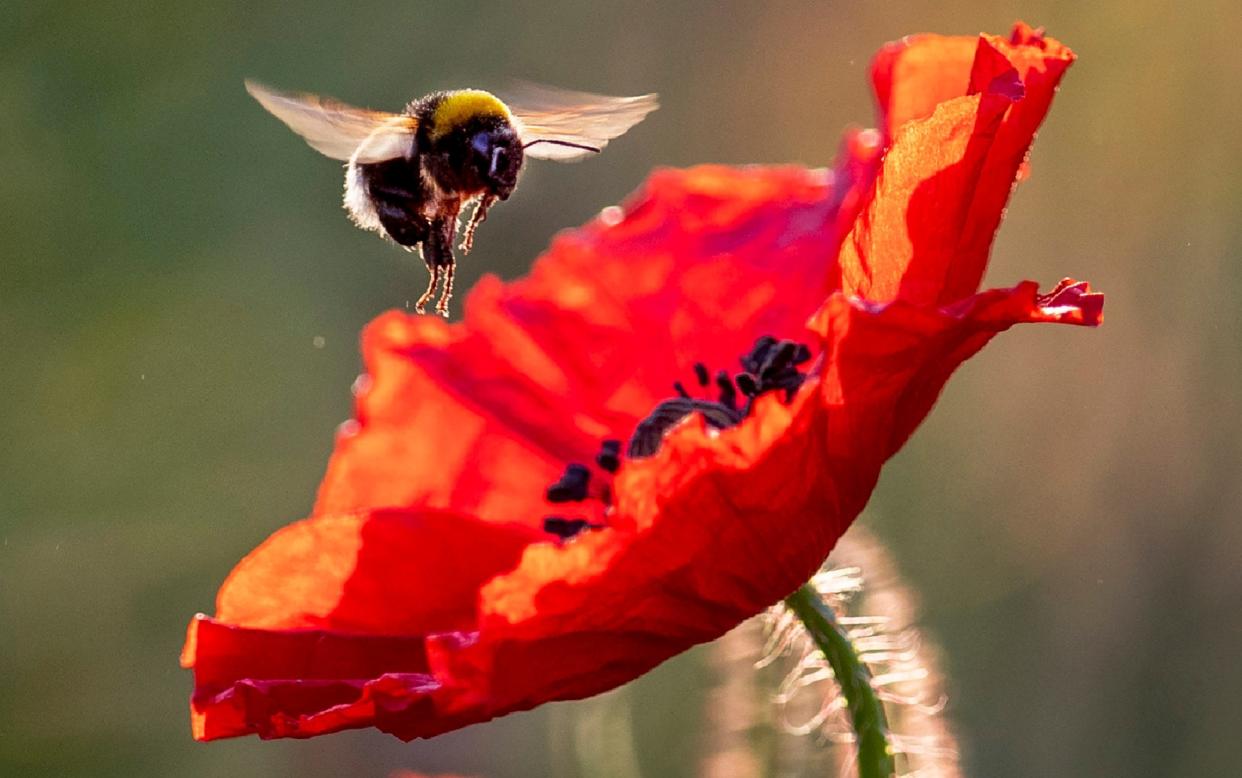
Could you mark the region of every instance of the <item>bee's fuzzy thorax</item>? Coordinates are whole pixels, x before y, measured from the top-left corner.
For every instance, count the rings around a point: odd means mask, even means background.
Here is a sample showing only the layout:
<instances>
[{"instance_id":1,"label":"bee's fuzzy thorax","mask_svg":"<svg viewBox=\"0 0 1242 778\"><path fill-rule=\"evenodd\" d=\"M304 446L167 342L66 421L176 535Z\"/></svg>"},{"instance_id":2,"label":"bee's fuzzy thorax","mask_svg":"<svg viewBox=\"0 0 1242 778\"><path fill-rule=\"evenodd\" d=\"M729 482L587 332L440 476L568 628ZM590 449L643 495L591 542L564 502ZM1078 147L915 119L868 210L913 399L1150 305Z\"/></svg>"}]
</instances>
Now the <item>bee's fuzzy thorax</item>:
<instances>
[{"instance_id":1,"label":"bee's fuzzy thorax","mask_svg":"<svg viewBox=\"0 0 1242 778\"><path fill-rule=\"evenodd\" d=\"M500 119L506 121L511 119L509 108L499 99L487 91L470 89L442 93L431 113L428 131L434 141L470 122L479 119Z\"/></svg>"}]
</instances>

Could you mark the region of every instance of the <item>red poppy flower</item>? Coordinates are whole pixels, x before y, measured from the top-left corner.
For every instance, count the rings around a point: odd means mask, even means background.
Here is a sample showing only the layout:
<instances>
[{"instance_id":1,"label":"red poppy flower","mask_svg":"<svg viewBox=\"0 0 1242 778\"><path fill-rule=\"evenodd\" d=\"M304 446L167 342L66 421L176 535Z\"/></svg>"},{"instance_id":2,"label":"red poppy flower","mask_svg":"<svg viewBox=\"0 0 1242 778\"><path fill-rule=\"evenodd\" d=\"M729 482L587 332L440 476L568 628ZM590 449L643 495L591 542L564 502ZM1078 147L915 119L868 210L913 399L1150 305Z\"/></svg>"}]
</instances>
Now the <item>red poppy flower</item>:
<instances>
[{"instance_id":1,"label":"red poppy flower","mask_svg":"<svg viewBox=\"0 0 1242 778\"><path fill-rule=\"evenodd\" d=\"M358 383L356 420L343 427L312 517L280 530L239 564L219 592L216 617L192 620L182 663L195 671L192 717L195 738L306 736L371 725L405 739L429 736L552 700L582 698L620 685L695 644L713 639L787 595L813 573L867 501L883 464L922 421L951 372L999 332L1020 322L1099 323L1103 299L1068 279L1045 295L1033 284L976 292L1011 187L1072 53L1021 24L1010 39L911 37L881 50L873 71L884 129L849 135L836 169L706 167L656 173L627 204L558 239L526 279L509 284L485 278L470 295L463 324L388 312L367 327L362 343L368 373ZM712 374L743 355L742 375Z\"/></svg>"}]
</instances>

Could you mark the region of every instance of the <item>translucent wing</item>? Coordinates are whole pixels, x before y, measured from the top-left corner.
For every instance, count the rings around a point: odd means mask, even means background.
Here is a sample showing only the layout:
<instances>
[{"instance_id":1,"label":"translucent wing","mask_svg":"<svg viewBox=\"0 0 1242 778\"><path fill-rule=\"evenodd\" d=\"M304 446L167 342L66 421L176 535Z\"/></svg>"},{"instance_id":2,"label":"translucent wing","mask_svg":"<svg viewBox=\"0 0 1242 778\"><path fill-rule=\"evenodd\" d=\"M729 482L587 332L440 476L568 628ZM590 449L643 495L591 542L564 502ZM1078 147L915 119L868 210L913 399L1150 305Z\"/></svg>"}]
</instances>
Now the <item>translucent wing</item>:
<instances>
[{"instance_id":1,"label":"translucent wing","mask_svg":"<svg viewBox=\"0 0 1242 778\"><path fill-rule=\"evenodd\" d=\"M311 147L333 159L371 163L379 162L407 155L413 144L417 121L414 117L362 109L312 94L279 92L252 81L245 81L246 89L263 107L304 138Z\"/></svg>"},{"instance_id":2,"label":"translucent wing","mask_svg":"<svg viewBox=\"0 0 1242 778\"><path fill-rule=\"evenodd\" d=\"M658 107L657 95L652 94L630 97L615 97L572 91L532 84L521 84L510 91L511 99L506 99L523 143L528 145L525 155L536 158L566 161L579 159L603 148L611 140L621 135Z\"/></svg>"}]
</instances>

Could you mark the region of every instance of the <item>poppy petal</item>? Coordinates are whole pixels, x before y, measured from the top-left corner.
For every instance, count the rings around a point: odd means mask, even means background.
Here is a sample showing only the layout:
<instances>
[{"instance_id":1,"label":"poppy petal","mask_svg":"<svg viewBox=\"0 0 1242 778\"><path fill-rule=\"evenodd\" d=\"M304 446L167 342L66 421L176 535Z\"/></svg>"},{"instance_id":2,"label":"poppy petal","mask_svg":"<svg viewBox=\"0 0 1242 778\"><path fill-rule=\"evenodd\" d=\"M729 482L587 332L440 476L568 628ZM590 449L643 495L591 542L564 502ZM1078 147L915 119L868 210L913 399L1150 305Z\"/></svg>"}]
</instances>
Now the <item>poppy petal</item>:
<instances>
[{"instance_id":1,"label":"poppy petal","mask_svg":"<svg viewBox=\"0 0 1242 778\"><path fill-rule=\"evenodd\" d=\"M966 95L973 63L978 45L978 38L974 36L946 36L931 34L910 35L882 47L871 63L871 77L877 101L881 128L887 141L891 141L899 128L908 122L929 117L939 103Z\"/></svg>"},{"instance_id":2,"label":"poppy petal","mask_svg":"<svg viewBox=\"0 0 1242 778\"><path fill-rule=\"evenodd\" d=\"M1011 101L1005 96L995 93L955 98L938 106L930 118L904 124L886 155L875 183L875 194L844 243L838 260L843 291L880 303L900 298L921 305L937 304L949 268L959 256L958 243L992 143Z\"/></svg>"},{"instance_id":3,"label":"poppy petal","mask_svg":"<svg viewBox=\"0 0 1242 778\"><path fill-rule=\"evenodd\" d=\"M515 566L525 545L547 536L519 525L504 525L436 511L380 511L365 515L327 516L304 520L279 530L238 564L218 593L216 618L198 617L191 622L181 664L196 671L192 722L195 738L208 739L253 733L266 737L303 737L410 716L429 716L436 711L426 696L440 685L430 673L425 651L425 634L476 626L479 587L484 581Z\"/></svg>"},{"instance_id":4,"label":"poppy petal","mask_svg":"<svg viewBox=\"0 0 1242 778\"><path fill-rule=\"evenodd\" d=\"M530 516L538 511L531 505L529 484L554 482L567 458L582 457L594 443L587 433L569 423L547 424L560 410L536 383L542 376L515 375L497 356L488 338L442 321L388 312L370 324L363 334L363 353L368 372L355 383L356 419L344 424L319 492L314 515L330 515L402 506L451 507L481 517Z\"/></svg>"},{"instance_id":5,"label":"poppy petal","mask_svg":"<svg viewBox=\"0 0 1242 778\"><path fill-rule=\"evenodd\" d=\"M967 85L970 94L940 102L928 117L904 122L897 131L877 177L874 197L844 242L840 257L841 289L878 302L900 299L920 305L940 305L971 295L977 288L1015 177L1061 77L1074 55L1051 39L1037 38L1020 27L1013 44L992 36L979 37ZM893 89L903 85L895 79Z\"/></svg>"},{"instance_id":6,"label":"poppy petal","mask_svg":"<svg viewBox=\"0 0 1242 778\"><path fill-rule=\"evenodd\" d=\"M1074 53L1062 44L1019 21L1009 40L993 35L981 35L971 74L971 93L984 92L1016 79L1021 85L1021 97L1012 104L989 149L988 156L964 225L959 250L962 256L948 268L939 301L944 302L968 296L976 290L983 275L992 243L1004 213L1005 206L1015 181L1022 176L1031 144L1048 111L1063 75L1075 59Z\"/></svg>"},{"instance_id":7,"label":"poppy petal","mask_svg":"<svg viewBox=\"0 0 1242 778\"><path fill-rule=\"evenodd\" d=\"M198 741L253 734L263 737L306 737L347 728L375 725L384 710L394 707L393 700L422 701L438 684L428 672L423 635L405 637L340 634L322 630L272 630L241 627L199 615L191 622L181 664L195 671L195 689L191 701L192 734Z\"/></svg>"},{"instance_id":8,"label":"poppy petal","mask_svg":"<svg viewBox=\"0 0 1242 778\"><path fill-rule=\"evenodd\" d=\"M409 635L464 628L474 625L477 593L482 583L515 566L526 544L548 537L543 533L522 525L483 522L473 517L431 510L411 511L387 510L364 514L317 517L283 527L236 565L217 595L216 618L231 625L269 629L325 628L361 634ZM541 502L530 500L526 512L540 511Z\"/></svg>"},{"instance_id":9,"label":"poppy petal","mask_svg":"<svg viewBox=\"0 0 1242 778\"><path fill-rule=\"evenodd\" d=\"M942 309L925 309L902 301L880 304L835 294L812 319L812 327L828 340L831 370L823 380L836 384L836 401L845 407L863 410L875 418L864 424L854 422L846 428L863 430L865 435L849 444L856 450L871 441L884 460L896 453L931 408L952 371L1000 332L1017 323L1048 322L1096 327L1102 320L1103 295L1091 291L1087 283L1065 279L1046 295L1039 294L1037 284L1028 280L1012 288L987 290Z\"/></svg>"}]
</instances>

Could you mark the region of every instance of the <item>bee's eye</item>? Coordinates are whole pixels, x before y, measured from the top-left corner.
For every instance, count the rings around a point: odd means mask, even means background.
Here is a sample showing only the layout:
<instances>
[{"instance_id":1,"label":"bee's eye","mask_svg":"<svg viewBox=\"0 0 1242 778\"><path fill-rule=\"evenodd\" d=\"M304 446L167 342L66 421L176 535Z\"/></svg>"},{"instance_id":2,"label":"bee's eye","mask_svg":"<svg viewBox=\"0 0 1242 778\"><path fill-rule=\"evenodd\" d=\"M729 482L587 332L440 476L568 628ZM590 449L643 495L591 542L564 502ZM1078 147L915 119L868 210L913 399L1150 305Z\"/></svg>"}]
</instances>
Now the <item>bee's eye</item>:
<instances>
[{"instance_id":1,"label":"bee's eye","mask_svg":"<svg viewBox=\"0 0 1242 778\"><path fill-rule=\"evenodd\" d=\"M475 135L471 141L471 148L481 157L485 159L489 158L490 153L491 141L490 135L485 132L480 132Z\"/></svg>"}]
</instances>

